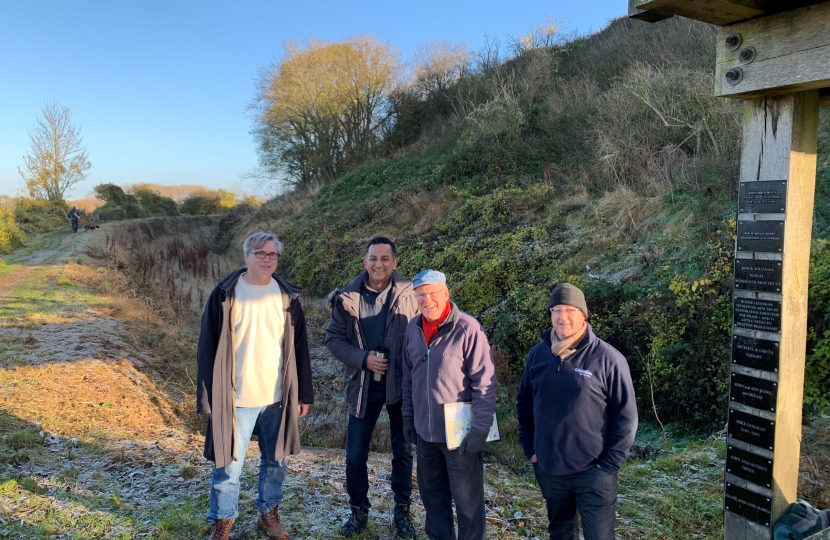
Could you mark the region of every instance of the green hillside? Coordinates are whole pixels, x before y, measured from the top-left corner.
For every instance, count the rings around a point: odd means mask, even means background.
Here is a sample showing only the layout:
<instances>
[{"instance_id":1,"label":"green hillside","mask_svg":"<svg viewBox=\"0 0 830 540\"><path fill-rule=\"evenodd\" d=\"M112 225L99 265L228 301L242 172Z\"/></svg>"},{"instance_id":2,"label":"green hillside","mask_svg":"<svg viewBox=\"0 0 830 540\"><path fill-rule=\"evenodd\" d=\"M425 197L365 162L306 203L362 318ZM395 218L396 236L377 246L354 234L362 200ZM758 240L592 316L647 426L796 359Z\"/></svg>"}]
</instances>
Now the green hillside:
<instances>
[{"instance_id":1,"label":"green hillside","mask_svg":"<svg viewBox=\"0 0 830 540\"><path fill-rule=\"evenodd\" d=\"M293 193L269 202L258 215L279 232L288 247L280 268L315 297L324 297L359 271L364 242L379 233L396 239L400 249L400 268L407 277L428 266L446 272L455 302L479 319L515 376L546 323L544 305L554 284L568 280L586 289L595 330L628 356L645 409L652 384L660 420L708 428L724 423L731 315L731 275L740 132L741 103L712 97L715 28L678 17L654 25L621 18L599 33L550 47L527 50L510 60L461 79L445 97L457 104L449 114L425 101L418 110L420 131L400 138L411 142L392 149L387 157L356 167L318 192ZM830 124L823 110L816 228L807 401L810 411L828 407L828 396L817 383L830 374L830 345L824 333L830 298L823 275L830 266L823 238L827 237Z\"/></svg>"}]
</instances>

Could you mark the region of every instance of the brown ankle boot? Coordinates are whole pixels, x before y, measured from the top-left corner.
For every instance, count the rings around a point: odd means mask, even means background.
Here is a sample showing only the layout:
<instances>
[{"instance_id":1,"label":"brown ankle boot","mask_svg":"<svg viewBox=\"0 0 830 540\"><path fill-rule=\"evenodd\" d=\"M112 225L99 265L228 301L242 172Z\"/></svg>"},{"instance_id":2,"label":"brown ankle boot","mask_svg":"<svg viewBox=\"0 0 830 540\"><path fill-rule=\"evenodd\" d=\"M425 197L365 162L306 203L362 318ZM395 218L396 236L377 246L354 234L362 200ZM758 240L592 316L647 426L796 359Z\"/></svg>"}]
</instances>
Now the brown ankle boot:
<instances>
[{"instance_id":1,"label":"brown ankle boot","mask_svg":"<svg viewBox=\"0 0 830 540\"><path fill-rule=\"evenodd\" d=\"M279 507L277 505L268 512L260 515L258 521L258 527L268 536L269 540L289 540L289 535L286 530L282 525L278 511Z\"/></svg>"},{"instance_id":2,"label":"brown ankle boot","mask_svg":"<svg viewBox=\"0 0 830 540\"><path fill-rule=\"evenodd\" d=\"M234 521L234 519L222 520L221 519L214 522L210 532L209 540L228 540Z\"/></svg>"}]
</instances>

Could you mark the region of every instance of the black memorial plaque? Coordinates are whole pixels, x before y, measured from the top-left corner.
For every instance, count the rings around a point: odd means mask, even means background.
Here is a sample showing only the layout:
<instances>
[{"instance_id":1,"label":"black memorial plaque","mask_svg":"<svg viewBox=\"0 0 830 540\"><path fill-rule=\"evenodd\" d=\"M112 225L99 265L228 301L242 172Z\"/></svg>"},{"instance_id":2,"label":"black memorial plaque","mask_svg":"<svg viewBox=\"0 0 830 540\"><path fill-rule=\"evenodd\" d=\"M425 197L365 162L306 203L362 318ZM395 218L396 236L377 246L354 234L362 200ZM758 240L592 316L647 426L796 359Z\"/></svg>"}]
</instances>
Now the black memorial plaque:
<instances>
[{"instance_id":1,"label":"black memorial plaque","mask_svg":"<svg viewBox=\"0 0 830 540\"><path fill-rule=\"evenodd\" d=\"M769 450L773 449L775 422L767 419L732 409L729 410L728 431L728 436L734 438L743 442Z\"/></svg>"},{"instance_id":2,"label":"black memorial plaque","mask_svg":"<svg viewBox=\"0 0 830 540\"><path fill-rule=\"evenodd\" d=\"M760 299L755 298L735 297L733 308L734 324L736 327L769 332L781 332L781 301Z\"/></svg>"},{"instance_id":3,"label":"black memorial plaque","mask_svg":"<svg viewBox=\"0 0 830 540\"><path fill-rule=\"evenodd\" d=\"M777 400L777 383L773 381L733 372L731 375L730 390L730 400L745 405L758 409L771 412L775 412Z\"/></svg>"},{"instance_id":4,"label":"black memorial plaque","mask_svg":"<svg viewBox=\"0 0 830 540\"><path fill-rule=\"evenodd\" d=\"M741 182L739 189L738 211L741 213L784 213L786 203L787 181L754 181L752 182Z\"/></svg>"},{"instance_id":5,"label":"black memorial plaque","mask_svg":"<svg viewBox=\"0 0 830 540\"><path fill-rule=\"evenodd\" d=\"M759 485L771 488L773 460L730 445L727 450L726 463L726 472Z\"/></svg>"},{"instance_id":6,"label":"black memorial plaque","mask_svg":"<svg viewBox=\"0 0 830 540\"><path fill-rule=\"evenodd\" d=\"M737 223L737 240L736 247L738 252L766 252L779 253L783 252L784 234L784 222L779 220L770 221L768 220L739 220Z\"/></svg>"},{"instance_id":7,"label":"black memorial plaque","mask_svg":"<svg viewBox=\"0 0 830 540\"><path fill-rule=\"evenodd\" d=\"M735 259L735 278L734 285L736 289L756 291L775 292L780 293L782 289L782 262L774 260L742 259Z\"/></svg>"},{"instance_id":8,"label":"black memorial plaque","mask_svg":"<svg viewBox=\"0 0 830 540\"><path fill-rule=\"evenodd\" d=\"M737 485L727 482L725 492L725 509L736 514L766 527L770 527L772 503L770 497L757 493Z\"/></svg>"},{"instance_id":9,"label":"black memorial plaque","mask_svg":"<svg viewBox=\"0 0 830 540\"><path fill-rule=\"evenodd\" d=\"M745 336L733 335L732 358L733 363L747 367L772 372L778 372L779 364L779 352L780 346L779 342Z\"/></svg>"}]
</instances>

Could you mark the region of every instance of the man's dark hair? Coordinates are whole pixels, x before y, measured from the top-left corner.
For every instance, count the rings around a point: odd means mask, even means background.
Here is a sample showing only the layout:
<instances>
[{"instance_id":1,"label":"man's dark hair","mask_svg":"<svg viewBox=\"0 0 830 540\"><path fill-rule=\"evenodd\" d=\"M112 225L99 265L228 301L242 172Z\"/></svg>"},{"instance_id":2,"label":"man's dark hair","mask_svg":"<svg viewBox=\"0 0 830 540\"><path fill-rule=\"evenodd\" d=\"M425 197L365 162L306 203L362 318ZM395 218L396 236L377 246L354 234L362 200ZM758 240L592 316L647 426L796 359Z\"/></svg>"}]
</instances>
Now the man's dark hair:
<instances>
[{"instance_id":1,"label":"man's dark hair","mask_svg":"<svg viewBox=\"0 0 830 540\"><path fill-rule=\"evenodd\" d=\"M385 244L390 245L393 257L393 258L397 258L396 248L394 243L389 239L385 237L379 236L375 237L369 241L366 247L365 255L368 254L370 247L374 245Z\"/></svg>"}]
</instances>

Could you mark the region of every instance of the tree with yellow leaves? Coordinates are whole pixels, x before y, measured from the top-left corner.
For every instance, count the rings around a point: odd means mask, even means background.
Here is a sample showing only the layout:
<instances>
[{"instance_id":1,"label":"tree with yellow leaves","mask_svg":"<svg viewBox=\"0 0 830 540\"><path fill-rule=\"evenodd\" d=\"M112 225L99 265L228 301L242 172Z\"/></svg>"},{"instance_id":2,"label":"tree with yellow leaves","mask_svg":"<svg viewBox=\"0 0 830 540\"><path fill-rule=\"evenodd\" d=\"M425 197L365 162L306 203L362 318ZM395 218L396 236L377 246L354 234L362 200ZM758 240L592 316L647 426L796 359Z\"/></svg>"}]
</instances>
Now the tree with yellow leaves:
<instances>
[{"instance_id":1,"label":"tree with yellow leaves","mask_svg":"<svg viewBox=\"0 0 830 540\"><path fill-rule=\"evenodd\" d=\"M346 170L369 157L392 122L392 112L388 103L389 96L399 82L400 66L399 54L390 44L368 36L357 36L338 42L321 42L313 39L302 45L295 42L285 42L283 58L261 70L252 109L254 122L253 133L257 142L261 168L267 177L289 186L306 186L331 182Z\"/></svg>"}]
</instances>

